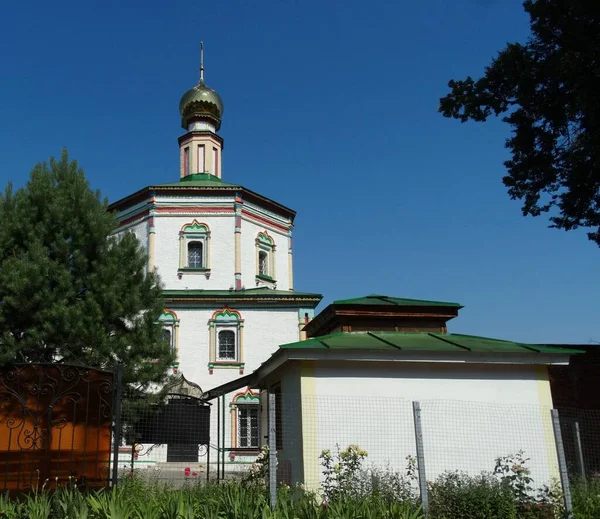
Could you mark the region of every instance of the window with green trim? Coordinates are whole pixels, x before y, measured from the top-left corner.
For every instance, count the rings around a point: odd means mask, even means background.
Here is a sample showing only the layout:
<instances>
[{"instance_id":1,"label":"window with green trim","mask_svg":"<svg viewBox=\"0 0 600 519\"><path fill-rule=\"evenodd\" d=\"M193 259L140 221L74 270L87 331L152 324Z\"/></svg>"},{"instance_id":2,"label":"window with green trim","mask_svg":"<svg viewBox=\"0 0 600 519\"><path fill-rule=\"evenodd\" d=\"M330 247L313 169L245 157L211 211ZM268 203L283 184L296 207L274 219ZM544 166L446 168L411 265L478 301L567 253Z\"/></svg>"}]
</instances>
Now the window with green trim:
<instances>
[{"instance_id":1,"label":"window with green trim","mask_svg":"<svg viewBox=\"0 0 600 519\"><path fill-rule=\"evenodd\" d=\"M159 318L159 322L162 327L162 339L169 344L171 351L177 353L177 332L180 320L175 312L171 310L165 310Z\"/></svg>"},{"instance_id":2,"label":"window with green trim","mask_svg":"<svg viewBox=\"0 0 600 519\"><path fill-rule=\"evenodd\" d=\"M193 270L209 271L210 267L210 231L208 225L194 220L183 226L180 231L180 252L179 271L185 271L186 269Z\"/></svg>"},{"instance_id":3,"label":"window with green trim","mask_svg":"<svg viewBox=\"0 0 600 519\"><path fill-rule=\"evenodd\" d=\"M243 326L244 322L239 311L225 307L225 308L215 311L209 321L210 347L209 372L215 369L225 369L229 368L238 369L242 372L244 367L243 360Z\"/></svg>"},{"instance_id":4,"label":"window with green trim","mask_svg":"<svg viewBox=\"0 0 600 519\"><path fill-rule=\"evenodd\" d=\"M261 281L274 286L276 277L275 274L275 244L273 238L269 235L267 231L259 232L255 241L256 247L256 270L257 283L258 285Z\"/></svg>"}]
</instances>

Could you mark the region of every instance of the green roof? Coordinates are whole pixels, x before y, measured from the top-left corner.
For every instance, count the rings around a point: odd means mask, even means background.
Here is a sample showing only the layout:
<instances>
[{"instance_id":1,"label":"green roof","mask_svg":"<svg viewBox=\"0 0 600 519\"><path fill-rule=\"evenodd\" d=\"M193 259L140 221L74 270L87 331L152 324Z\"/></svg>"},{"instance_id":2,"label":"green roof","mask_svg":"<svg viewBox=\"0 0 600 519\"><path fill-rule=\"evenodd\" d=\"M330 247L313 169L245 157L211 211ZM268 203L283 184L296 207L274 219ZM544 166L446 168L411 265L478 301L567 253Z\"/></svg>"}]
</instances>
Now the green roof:
<instances>
[{"instance_id":1,"label":"green roof","mask_svg":"<svg viewBox=\"0 0 600 519\"><path fill-rule=\"evenodd\" d=\"M180 188L191 187L222 188L230 188L239 189L241 186L224 182L220 178L208 173L201 174L194 174L183 177L180 181L176 182L153 185L154 188L167 187L176 187Z\"/></svg>"},{"instance_id":2,"label":"green roof","mask_svg":"<svg viewBox=\"0 0 600 519\"><path fill-rule=\"evenodd\" d=\"M313 338L303 341L281 345L280 349L319 349L342 350L376 350L463 353L467 352L478 353L537 353L564 354L582 353L579 351L565 348L527 344L468 335L420 332L342 332Z\"/></svg>"},{"instance_id":3,"label":"green roof","mask_svg":"<svg viewBox=\"0 0 600 519\"><path fill-rule=\"evenodd\" d=\"M383 295L372 294L365 297L351 299L339 300L334 301L333 304L340 305L376 305L383 306L387 305L392 306L437 306L463 308L459 303L421 300L401 298L391 297Z\"/></svg>"}]
</instances>

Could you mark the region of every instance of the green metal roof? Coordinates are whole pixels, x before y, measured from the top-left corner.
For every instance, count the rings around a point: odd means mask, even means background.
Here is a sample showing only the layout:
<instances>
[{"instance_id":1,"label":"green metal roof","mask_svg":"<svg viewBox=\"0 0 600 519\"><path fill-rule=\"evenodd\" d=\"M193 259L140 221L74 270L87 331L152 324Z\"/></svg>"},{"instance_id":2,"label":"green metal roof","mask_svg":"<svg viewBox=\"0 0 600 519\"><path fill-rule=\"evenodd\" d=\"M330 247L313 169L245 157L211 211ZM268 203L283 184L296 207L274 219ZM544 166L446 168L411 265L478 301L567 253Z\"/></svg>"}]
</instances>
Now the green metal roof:
<instances>
[{"instance_id":1,"label":"green metal roof","mask_svg":"<svg viewBox=\"0 0 600 519\"><path fill-rule=\"evenodd\" d=\"M383 295L372 294L364 297L342 300L335 300L332 304L339 305L376 305L380 306L384 305L395 306L437 306L461 308L463 307L459 303L421 300L401 298L391 297Z\"/></svg>"},{"instance_id":2,"label":"green metal roof","mask_svg":"<svg viewBox=\"0 0 600 519\"><path fill-rule=\"evenodd\" d=\"M191 188L195 187L216 188L227 188L240 189L243 187L241 186L224 182L219 178L214 175L207 173L200 173L198 174L194 174L184 177L180 180L181 181L154 185L150 187L154 188L169 187L185 188L189 187Z\"/></svg>"},{"instance_id":3,"label":"green metal roof","mask_svg":"<svg viewBox=\"0 0 600 519\"><path fill-rule=\"evenodd\" d=\"M478 353L537 353L564 354L583 353L581 351L564 348L539 345L534 345L467 335L420 332L344 332L313 338L303 341L281 345L280 349L320 349L343 350L382 350L463 353L467 352Z\"/></svg>"}]
</instances>

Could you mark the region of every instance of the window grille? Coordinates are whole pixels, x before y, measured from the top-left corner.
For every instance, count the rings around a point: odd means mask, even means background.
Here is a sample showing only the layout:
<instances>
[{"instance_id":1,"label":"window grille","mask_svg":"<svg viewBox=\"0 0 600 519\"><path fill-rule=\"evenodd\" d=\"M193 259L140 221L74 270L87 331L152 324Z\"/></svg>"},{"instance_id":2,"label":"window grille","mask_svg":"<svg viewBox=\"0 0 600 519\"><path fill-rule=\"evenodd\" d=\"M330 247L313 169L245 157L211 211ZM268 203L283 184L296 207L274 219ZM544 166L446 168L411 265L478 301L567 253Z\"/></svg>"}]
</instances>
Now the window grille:
<instances>
[{"instance_id":1,"label":"window grille","mask_svg":"<svg viewBox=\"0 0 600 519\"><path fill-rule=\"evenodd\" d=\"M201 268L203 265L203 246L201 242L190 242L188 245L188 267L193 268Z\"/></svg>"},{"instance_id":2,"label":"window grille","mask_svg":"<svg viewBox=\"0 0 600 519\"><path fill-rule=\"evenodd\" d=\"M230 330L221 330L218 335L218 348L219 358L225 360L235 360L236 356L236 341L235 332Z\"/></svg>"},{"instance_id":3,"label":"window grille","mask_svg":"<svg viewBox=\"0 0 600 519\"><path fill-rule=\"evenodd\" d=\"M259 406L249 405L240 405L238 408L238 441L239 447L252 448L259 448Z\"/></svg>"}]
</instances>

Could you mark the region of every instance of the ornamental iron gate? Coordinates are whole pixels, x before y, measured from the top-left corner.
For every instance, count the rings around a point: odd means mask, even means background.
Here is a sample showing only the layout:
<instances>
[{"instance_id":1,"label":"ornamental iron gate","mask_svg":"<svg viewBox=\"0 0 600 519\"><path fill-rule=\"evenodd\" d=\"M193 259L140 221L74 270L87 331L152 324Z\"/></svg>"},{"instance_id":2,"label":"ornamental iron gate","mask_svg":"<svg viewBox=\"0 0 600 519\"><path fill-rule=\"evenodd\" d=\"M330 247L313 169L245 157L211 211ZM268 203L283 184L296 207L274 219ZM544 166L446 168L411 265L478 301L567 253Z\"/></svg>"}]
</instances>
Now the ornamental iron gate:
<instances>
[{"instance_id":1,"label":"ornamental iron gate","mask_svg":"<svg viewBox=\"0 0 600 519\"><path fill-rule=\"evenodd\" d=\"M107 485L110 479L109 475L115 382L113 373L77 365L43 362L39 363L17 364L0 371L0 491L15 493L62 485L70 481L88 488L99 488Z\"/></svg>"}]
</instances>

